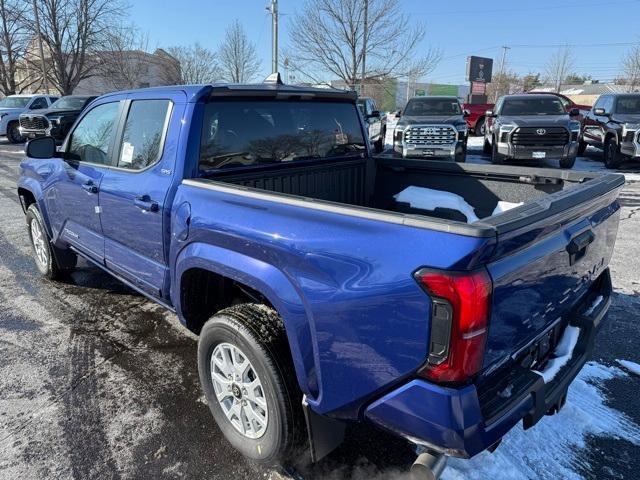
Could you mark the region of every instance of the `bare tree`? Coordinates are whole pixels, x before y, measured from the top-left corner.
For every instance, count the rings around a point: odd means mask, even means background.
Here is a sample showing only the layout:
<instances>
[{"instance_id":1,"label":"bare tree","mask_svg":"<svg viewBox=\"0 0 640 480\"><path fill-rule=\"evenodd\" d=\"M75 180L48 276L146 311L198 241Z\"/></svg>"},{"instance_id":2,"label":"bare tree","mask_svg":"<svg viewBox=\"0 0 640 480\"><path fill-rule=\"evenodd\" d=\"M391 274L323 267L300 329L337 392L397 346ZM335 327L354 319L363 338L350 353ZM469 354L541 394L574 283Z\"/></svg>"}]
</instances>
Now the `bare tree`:
<instances>
[{"instance_id":1,"label":"bare tree","mask_svg":"<svg viewBox=\"0 0 640 480\"><path fill-rule=\"evenodd\" d=\"M215 53L197 43L188 47L180 46L171 47L167 49L168 54L176 59L175 67L166 71L165 75L167 79L166 83L173 84L201 84L212 83L220 80L221 76L221 71Z\"/></svg>"},{"instance_id":2,"label":"bare tree","mask_svg":"<svg viewBox=\"0 0 640 480\"><path fill-rule=\"evenodd\" d=\"M116 26L105 33L103 48L94 54L98 61L96 69L106 81L109 86L115 90L131 89L138 86L140 75L140 71L146 67L148 43L146 35L141 34L135 26Z\"/></svg>"},{"instance_id":3,"label":"bare tree","mask_svg":"<svg viewBox=\"0 0 640 480\"><path fill-rule=\"evenodd\" d=\"M18 72L28 46L29 38L29 30L27 26L27 12L28 6L24 1L18 0L0 0L0 92L6 96L20 92L21 88L20 82L18 76Z\"/></svg>"},{"instance_id":4,"label":"bare tree","mask_svg":"<svg viewBox=\"0 0 640 480\"><path fill-rule=\"evenodd\" d=\"M640 46L635 46L627 53L623 60L624 75L626 79L626 83L630 86L631 91L634 91L640 84Z\"/></svg>"},{"instance_id":5,"label":"bare tree","mask_svg":"<svg viewBox=\"0 0 640 480\"><path fill-rule=\"evenodd\" d=\"M254 80L260 68L261 63L257 57L254 44L250 42L239 20L235 19L226 32L225 39L219 47L219 56L223 79L235 83L245 83Z\"/></svg>"},{"instance_id":6,"label":"bare tree","mask_svg":"<svg viewBox=\"0 0 640 480\"><path fill-rule=\"evenodd\" d=\"M99 57L97 53L109 45L109 34L124 14L125 6L121 0L38 0L37 5L40 18L42 35L45 46L45 56L49 55L51 64L50 69L50 80L62 94L71 94L81 81L96 74Z\"/></svg>"},{"instance_id":7,"label":"bare tree","mask_svg":"<svg viewBox=\"0 0 640 480\"><path fill-rule=\"evenodd\" d=\"M568 75L574 70L575 64L575 59L572 50L567 46L561 48L551 57L546 66L546 81L555 86L554 87L556 92L560 92L563 83Z\"/></svg>"},{"instance_id":8,"label":"bare tree","mask_svg":"<svg viewBox=\"0 0 640 480\"><path fill-rule=\"evenodd\" d=\"M365 61L364 78L393 77L421 78L433 70L441 58L440 51L433 49L425 49L422 44L426 34L425 26L420 23L413 24L408 16L402 13L399 0L306 0L302 11L293 18L289 44L291 64L299 73L314 81L329 73L336 76L353 88L362 76L362 62ZM365 9L367 17L365 22Z\"/></svg>"}]
</instances>

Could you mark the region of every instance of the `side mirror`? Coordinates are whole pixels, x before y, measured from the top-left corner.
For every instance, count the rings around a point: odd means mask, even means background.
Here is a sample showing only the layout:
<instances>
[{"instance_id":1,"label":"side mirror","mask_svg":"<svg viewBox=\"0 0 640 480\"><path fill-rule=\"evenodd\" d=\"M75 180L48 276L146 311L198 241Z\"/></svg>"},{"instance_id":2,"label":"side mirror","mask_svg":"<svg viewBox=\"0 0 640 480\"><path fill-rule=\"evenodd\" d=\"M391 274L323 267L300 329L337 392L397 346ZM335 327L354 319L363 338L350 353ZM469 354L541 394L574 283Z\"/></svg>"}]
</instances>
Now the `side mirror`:
<instances>
[{"instance_id":1,"label":"side mirror","mask_svg":"<svg viewBox=\"0 0 640 480\"><path fill-rule=\"evenodd\" d=\"M471 114L472 113L468 110L466 109L464 110L463 111L463 118L468 118Z\"/></svg>"},{"instance_id":2,"label":"side mirror","mask_svg":"<svg viewBox=\"0 0 640 480\"><path fill-rule=\"evenodd\" d=\"M27 157L35 159L47 159L55 157L57 152L55 140L51 137L40 137L29 141L28 142L25 147L25 152Z\"/></svg>"},{"instance_id":3,"label":"side mirror","mask_svg":"<svg viewBox=\"0 0 640 480\"><path fill-rule=\"evenodd\" d=\"M368 118L380 118L381 116L380 112L377 110L373 110L368 116Z\"/></svg>"},{"instance_id":4,"label":"side mirror","mask_svg":"<svg viewBox=\"0 0 640 480\"><path fill-rule=\"evenodd\" d=\"M494 117L495 115L494 111L492 110L486 110L485 115L487 117Z\"/></svg>"},{"instance_id":5,"label":"side mirror","mask_svg":"<svg viewBox=\"0 0 640 480\"><path fill-rule=\"evenodd\" d=\"M607 114L604 108L599 107L594 109L594 114L598 116L606 116Z\"/></svg>"},{"instance_id":6,"label":"side mirror","mask_svg":"<svg viewBox=\"0 0 640 480\"><path fill-rule=\"evenodd\" d=\"M403 111L399 110L395 113L395 118L398 119L401 117L402 112Z\"/></svg>"},{"instance_id":7,"label":"side mirror","mask_svg":"<svg viewBox=\"0 0 640 480\"><path fill-rule=\"evenodd\" d=\"M580 116L580 110L577 108L571 108L569 112L569 116L571 117L575 117Z\"/></svg>"}]
</instances>

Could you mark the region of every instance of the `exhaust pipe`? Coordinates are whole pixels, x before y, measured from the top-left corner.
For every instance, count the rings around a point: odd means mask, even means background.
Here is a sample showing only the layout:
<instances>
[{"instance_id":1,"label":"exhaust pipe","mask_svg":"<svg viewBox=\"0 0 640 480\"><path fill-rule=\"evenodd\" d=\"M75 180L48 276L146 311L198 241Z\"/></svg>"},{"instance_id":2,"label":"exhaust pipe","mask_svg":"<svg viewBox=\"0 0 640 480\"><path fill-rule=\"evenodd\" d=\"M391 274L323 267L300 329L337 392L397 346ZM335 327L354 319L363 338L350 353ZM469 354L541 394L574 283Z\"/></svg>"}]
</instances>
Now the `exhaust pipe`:
<instances>
[{"instance_id":1,"label":"exhaust pipe","mask_svg":"<svg viewBox=\"0 0 640 480\"><path fill-rule=\"evenodd\" d=\"M439 453L424 452L417 457L410 470L410 476L411 480L438 480L440 477L446 466L447 460L447 456Z\"/></svg>"}]
</instances>

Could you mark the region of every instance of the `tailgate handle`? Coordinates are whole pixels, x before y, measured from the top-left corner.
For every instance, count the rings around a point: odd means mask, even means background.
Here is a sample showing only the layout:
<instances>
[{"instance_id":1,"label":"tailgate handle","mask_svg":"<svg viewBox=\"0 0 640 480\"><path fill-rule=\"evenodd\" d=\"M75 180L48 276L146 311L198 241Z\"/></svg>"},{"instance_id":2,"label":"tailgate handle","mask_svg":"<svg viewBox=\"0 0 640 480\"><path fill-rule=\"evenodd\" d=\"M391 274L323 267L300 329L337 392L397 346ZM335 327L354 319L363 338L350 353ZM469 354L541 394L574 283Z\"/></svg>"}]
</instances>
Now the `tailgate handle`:
<instances>
[{"instance_id":1,"label":"tailgate handle","mask_svg":"<svg viewBox=\"0 0 640 480\"><path fill-rule=\"evenodd\" d=\"M585 256L587 248L595 239L595 235L592 230L588 230L571 239L571 240L567 246L566 249L569 254L570 258L570 265L572 265L578 261Z\"/></svg>"}]
</instances>

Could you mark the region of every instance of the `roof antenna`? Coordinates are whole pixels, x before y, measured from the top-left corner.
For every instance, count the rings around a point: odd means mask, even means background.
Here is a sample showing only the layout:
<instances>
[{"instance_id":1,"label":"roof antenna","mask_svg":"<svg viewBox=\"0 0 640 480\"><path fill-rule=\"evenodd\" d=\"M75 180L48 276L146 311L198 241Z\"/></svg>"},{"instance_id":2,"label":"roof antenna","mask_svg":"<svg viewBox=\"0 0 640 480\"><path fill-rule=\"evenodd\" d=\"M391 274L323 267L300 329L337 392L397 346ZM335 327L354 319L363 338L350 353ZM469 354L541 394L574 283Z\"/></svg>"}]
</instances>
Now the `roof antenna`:
<instances>
[{"instance_id":1,"label":"roof antenna","mask_svg":"<svg viewBox=\"0 0 640 480\"><path fill-rule=\"evenodd\" d=\"M263 82L263 83L268 84L282 85L284 84L282 80L281 76L279 72L275 72L267 76Z\"/></svg>"}]
</instances>

